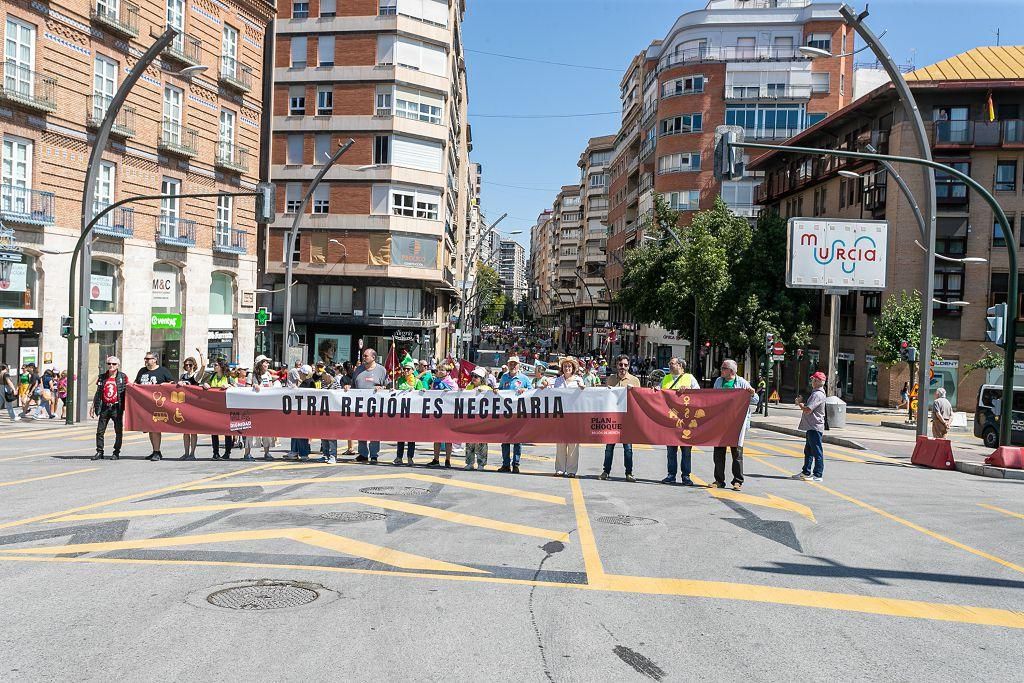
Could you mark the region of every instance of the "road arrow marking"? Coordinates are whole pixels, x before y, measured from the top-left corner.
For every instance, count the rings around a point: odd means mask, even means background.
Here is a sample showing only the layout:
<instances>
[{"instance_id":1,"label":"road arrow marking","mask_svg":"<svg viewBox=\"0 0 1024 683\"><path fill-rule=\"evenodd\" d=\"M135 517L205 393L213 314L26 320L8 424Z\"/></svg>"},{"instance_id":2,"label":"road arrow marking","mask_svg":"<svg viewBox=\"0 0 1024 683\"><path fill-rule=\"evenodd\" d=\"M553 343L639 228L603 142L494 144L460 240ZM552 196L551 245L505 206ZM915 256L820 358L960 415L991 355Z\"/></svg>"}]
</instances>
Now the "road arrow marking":
<instances>
[{"instance_id":1,"label":"road arrow marking","mask_svg":"<svg viewBox=\"0 0 1024 683\"><path fill-rule=\"evenodd\" d=\"M802 504L770 494L762 497L735 491L710 487L706 482L695 476L691 476L692 480L700 486L708 487L707 491L712 497L744 504L755 505L793 512L802 516L816 523L814 515L810 508Z\"/></svg>"}]
</instances>

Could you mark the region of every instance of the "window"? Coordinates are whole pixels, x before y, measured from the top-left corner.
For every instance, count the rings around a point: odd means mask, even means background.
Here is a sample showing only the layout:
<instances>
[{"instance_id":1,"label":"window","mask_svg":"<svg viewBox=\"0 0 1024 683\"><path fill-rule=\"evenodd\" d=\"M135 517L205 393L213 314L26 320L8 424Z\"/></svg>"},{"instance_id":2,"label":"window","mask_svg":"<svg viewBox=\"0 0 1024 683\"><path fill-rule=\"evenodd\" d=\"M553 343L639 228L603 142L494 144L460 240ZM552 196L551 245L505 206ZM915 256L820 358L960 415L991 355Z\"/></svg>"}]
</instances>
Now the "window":
<instances>
[{"instance_id":1,"label":"window","mask_svg":"<svg viewBox=\"0 0 1024 683\"><path fill-rule=\"evenodd\" d=\"M92 279L94 283L104 285L101 289L94 290L90 296L89 307L92 312L112 313L118 311L119 298L119 269L116 264L105 261L99 260L94 257L91 266ZM0 300L0 307L4 306Z\"/></svg>"},{"instance_id":2,"label":"window","mask_svg":"<svg viewBox=\"0 0 1024 683\"><path fill-rule=\"evenodd\" d=\"M702 131L702 114L698 113L675 116L674 117L662 120L660 124L659 134L665 136L674 134L698 132Z\"/></svg>"},{"instance_id":3,"label":"window","mask_svg":"<svg viewBox=\"0 0 1024 683\"><path fill-rule=\"evenodd\" d=\"M1016 178L1017 162L1013 160L1011 161L997 161L994 188L997 191L1005 191L1014 192L1016 189Z\"/></svg>"},{"instance_id":4,"label":"window","mask_svg":"<svg viewBox=\"0 0 1024 683\"><path fill-rule=\"evenodd\" d=\"M331 143L331 134L315 134L314 147L314 156L313 165L321 165L325 164L332 154Z\"/></svg>"},{"instance_id":5,"label":"window","mask_svg":"<svg viewBox=\"0 0 1024 683\"><path fill-rule=\"evenodd\" d=\"M117 86L117 79L118 63L111 59L97 55L94 62L92 116L97 120L102 120L111 101Z\"/></svg>"},{"instance_id":6,"label":"window","mask_svg":"<svg viewBox=\"0 0 1024 683\"><path fill-rule=\"evenodd\" d=\"M607 175L603 173L598 174L591 174L589 177L589 187L593 188L604 187L607 185Z\"/></svg>"},{"instance_id":7,"label":"window","mask_svg":"<svg viewBox=\"0 0 1024 683\"><path fill-rule=\"evenodd\" d=\"M664 83L662 87L662 97L669 97L679 95L702 93L704 90L704 75L696 75L688 77L677 79Z\"/></svg>"},{"instance_id":8,"label":"window","mask_svg":"<svg viewBox=\"0 0 1024 683\"><path fill-rule=\"evenodd\" d=\"M964 289L963 266L937 269L935 275L934 298L943 301L962 301L964 297ZM962 309L957 306L948 306L937 303L933 304L936 314L953 315L961 315Z\"/></svg>"},{"instance_id":9,"label":"window","mask_svg":"<svg viewBox=\"0 0 1024 683\"><path fill-rule=\"evenodd\" d=\"M161 235L167 237L178 237L178 224L180 204L180 200L176 195L180 195L180 180L164 178L161 183L160 193L167 196L161 199L161 208L159 220L159 230Z\"/></svg>"},{"instance_id":10,"label":"window","mask_svg":"<svg viewBox=\"0 0 1024 683\"><path fill-rule=\"evenodd\" d=\"M167 85L164 90L163 107L163 134L165 142L171 144L181 144L182 138L181 124L183 91Z\"/></svg>"},{"instance_id":11,"label":"window","mask_svg":"<svg viewBox=\"0 0 1024 683\"><path fill-rule=\"evenodd\" d=\"M415 203L415 197L414 193L396 192L392 192L392 211L394 215L413 217L415 213L414 205Z\"/></svg>"},{"instance_id":12,"label":"window","mask_svg":"<svg viewBox=\"0 0 1024 683\"><path fill-rule=\"evenodd\" d=\"M612 151L607 151L593 152L590 156L590 165L593 166L606 165L611 161Z\"/></svg>"},{"instance_id":13,"label":"window","mask_svg":"<svg viewBox=\"0 0 1024 683\"><path fill-rule=\"evenodd\" d=\"M286 186L285 201L285 213L290 214L294 214L298 212L300 206L303 193L303 187L301 183L288 183Z\"/></svg>"},{"instance_id":14,"label":"window","mask_svg":"<svg viewBox=\"0 0 1024 683\"><path fill-rule=\"evenodd\" d=\"M366 288L367 304L367 314L372 315L391 317L416 318L420 316L422 311L421 298L421 290L417 289L372 286Z\"/></svg>"},{"instance_id":15,"label":"window","mask_svg":"<svg viewBox=\"0 0 1024 683\"><path fill-rule=\"evenodd\" d=\"M699 209L700 194L699 190L690 190L692 191L671 192L667 194L668 203L673 210L686 211L695 211Z\"/></svg>"},{"instance_id":16,"label":"window","mask_svg":"<svg viewBox=\"0 0 1024 683\"><path fill-rule=\"evenodd\" d=\"M753 59L755 55L756 37L738 37L736 40L736 59Z\"/></svg>"},{"instance_id":17,"label":"window","mask_svg":"<svg viewBox=\"0 0 1024 683\"><path fill-rule=\"evenodd\" d=\"M33 145L31 141L6 135L3 140L2 169L0 173L0 209L7 212L29 215L32 209L29 191L32 186L32 172L31 168Z\"/></svg>"},{"instance_id":18,"label":"window","mask_svg":"<svg viewBox=\"0 0 1024 683\"><path fill-rule=\"evenodd\" d=\"M318 290L318 302L317 313L323 315L351 315L353 310L352 297L352 287L348 285L319 285Z\"/></svg>"},{"instance_id":19,"label":"window","mask_svg":"<svg viewBox=\"0 0 1024 683\"><path fill-rule=\"evenodd\" d=\"M215 224L215 245L223 247L230 247L232 244L232 239L231 231L233 215L233 197L221 195L217 199L216 215Z\"/></svg>"},{"instance_id":20,"label":"window","mask_svg":"<svg viewBox=\"0 0 1024 683\"><path fill-rule=\"evenodd\" d=\"M939 203L950 204L966 204L968 200L967 185L959 179L936 169L935 173L936 183L936 195ZM970 174L970 162L947 162L948 166L963 173Z\"/></svg>"},{"instance_id":21,"label":"window","mask_svg":"<svg viewBox=\"0 0 1024 683\"><path fill-rule=\"evenodd\" d=\"M1006 247L1006 242L1003 232L1002 227L998 219L993 219L993 247ZM1008 214L1007 218L1012 232L1014 231L1014 216Z\"/></svg>"},{"instance_id":22,"label":"window","mask_svg":"<svg viewBox=\"0 0 1024 683\"><path fill-rule=\"evenodd\" d=\"M287 136L287 149L286 164L303 164L303 158L304 136L301 134L291 134Z\"/></svg>"},{"instance_id":23,"label":"window","mask_svg":"<svg viewBox=\"0 0 1024 683\"><path fill-rule=\"evenodd\" d=\"M439 96L424 92L402 88L396 88L394 95L394 116L437 124L442 124L442 115L443 99ZM378 93L378 108L380 108L380 97Z\"/></svg>"},{"instance_id":24,"label":"window","mask_svg":"<svg viewBox=\"0 0 1024 683\"><path fill-rule=\"evenodd\" d=\"M307 64L307 36L293 36L291 39L290 49L291 65L292 68L305 68Z\"/></svg>"},{"instance_id":25,"label":"window","mask_svg":"<svg viewBox=\"0 0 1024 683\"><path fill-rule=\"evenodd\" d=\"M376 103L375 116L392 116L392 93L390 87L378 87L376 94Z\"/></svg>"},{"instance_id":26,"label":"window","mask_svg":"<svg viewBox=\"0 0 1024 683\"><path fill-rule=\"evenodd\" d=\"M748 208L753 206L754 184L743 182L723 181L721 189L721 197L726 204L732 208Z\"/></svg>"},{"instance_id":27,"label":"window","mask_svg":"<svg viewBox=\"0 0 1024 683\"><path fill-rule=\"evenodd\" d=\"M326 87L318 87L317 92L317 99L316 116L328 116L333 114L333 89L329 86Z\"/></svg>"},{"instance_id":28,"label":"window","mask_svg":"<svg viewBox=\"0 0 1024 683\"><path fill-rule=\"evenodd\" d=\"M696 171L700 169L700 154L695 152L693 153L679 153L662 156L658 158L658 173L661 174L688 171Z\"/></svg>"},{"instance_id":29,"label":"window","mask_svg":"<svg viewBox=\"0 0 1024 683\"><path fill-rule=\"evenodd\" d=\"M305 115L306 98L305 97L305 86L299 85L294 85L289 87L289 115L297 116L301 116Z\"/></svg>"},{"instance_id":30,"label":"window","mask_svg":"<svg viewBox=\"0 0 1024 683\"><path fill-rule=\"evenodd\" d=\"M309 4L308 0L293 0L292 7L292 18L298 19L301 18L308 18L309 12Z\"/></svg>"},{"instance_id":31,"label":"window","mask_svg":"<svg viewBox=\"0 0 1024 683\"><path fill-rule=\"evenodd\" d=\"M167 0L166 5L166 26L176 28L180 32L184 31L184 0ZM182 46L183 35L180 33L174 40L175 46Z\"/></svg>"},{"instance_id":32,"label":"window","mask_svg":"<svg viewBox=\"0 0 1024 683\"><path fill-rule=\"evenodd\" d=\"M391 139L391 163L398 166L436 172L442 172L443 156L443 143L398 135L393 135Z\"/></svg>"},{"instance_id":33,"label":"window","mask_svg":"<svg viewBox=\"0 0 1024 683\"><path fill-rule=\"evenodd\" d=\"M220 114L218 147L221 157L230 161L235 161L234 156L235 124L235 112L228 110L222 110Z\"/></svg>"},{"instance_id":34,"label":"window","mask_svg":"<svg viewBox=\"0 0 1024 683\"><path fill-rule=\"evenodd\" d=\"M814 125L826 118L827 114L823 113L806 113L806 123L807 127Z\"/></svg>"},{"instance_id":35,"label":"window","mask_svg":"<svg viewBox=\"0 0 1024 683\"><path fill-rule=\"evenodd\" d=\"M811 77L811 93L828 93L830 89L830 74L827 72L812 72Z\"/></svg>"},{"instance_id":36,"label":"window","mask_svg":"<svg viewBox=\"0 0 1024 683\"><path fill-rule=\"evenodd\" d=\"M863 312L866 314L878 314L881 310L881 292L863 292Z\"/></svg>"},{"instance_id":37,"label":"window","mask_svg":"<svg viewBox=\"0 0 1024 683\"><path fill-rule=\"evenodd\" d=\"M844 96L845 92L845 74L840 72L840 77L839 94Z\"/></svg>"},{"instance_id":38,"label":"window","mask_svg":"<svg viewBox=\"0 0 1024 683\"><path fill-rule=\"evenodd\" d=\"M379 16L389 16L397 14L397 8L398 0L379 0Z\"/></svg>"},{"instance_id":39,"label":"window","mask_svg":"<svg viewBox=\"0 0 1024 683\"><path fill-rule=\"evenodd\" d=\"M96 182L95 197L93 211L94 215L98 213L114 202L114 197L116 169L114 163L105 162L101 162L98 171ZM100 221L100 225L109 226L112 214L108 213Z\"/></svg>"},{"instance_id":40,"label":"window","mask_svg":"<svg viewBox=\"0 0 1024 683\"><path fill-rule=\"evenodd\" d=\"M320 17L327 18L336 16L336 0L321 0L320 5Z\"/></svg>"},{"instance_id":41,"label":"window","mask_svg":"<svg viewBox=\"0 0 1024 683\"><path fill-rule=\"evenodd\" d=\"M807 46L831 52L831 35L827 33L811 33L807 39Z\"/></svg>"},{"instance_id":42,"label":"window","mask_svg":"<svg viewBox=\"0 0 1024 683\"><path fill-rule=\"evenodd\" d=\"M237 77L237 55L238 39L239 33L237 29L225 24L223 28L222 37L222 54L221 67L222 75L230 77Z\"/></svg>"},{"instance_id":43,"label":"window","mask_svg":"<svg viewBox=\"0 0 1024 683\"><path fill-rule=\"evenodd\" d=\"M312 214L328 214L330 202L330 184L324 183L317 186L313 192L312 201Z\"/></svg>"},{"instance_id":44,"label":"window","mask_svg":"<svg viewBox=\"0 0 1024 683\"><path fill-rule=\"evenodd\" d=\"M318 66L323 67L329 67L334 65L335 45L335 37L332 35L320 35L318 38Z\"/></svg>"},{"instance_id":45,"label":"window","mask_svg":"<svg viewBox=\"0 0 1024 683\"><path fill-rule=\"evenodd\" d=\"M373 164L390 164L390 136L384 135L377 135L374 141L374 155Z\"/></svg>"}]
</instances>

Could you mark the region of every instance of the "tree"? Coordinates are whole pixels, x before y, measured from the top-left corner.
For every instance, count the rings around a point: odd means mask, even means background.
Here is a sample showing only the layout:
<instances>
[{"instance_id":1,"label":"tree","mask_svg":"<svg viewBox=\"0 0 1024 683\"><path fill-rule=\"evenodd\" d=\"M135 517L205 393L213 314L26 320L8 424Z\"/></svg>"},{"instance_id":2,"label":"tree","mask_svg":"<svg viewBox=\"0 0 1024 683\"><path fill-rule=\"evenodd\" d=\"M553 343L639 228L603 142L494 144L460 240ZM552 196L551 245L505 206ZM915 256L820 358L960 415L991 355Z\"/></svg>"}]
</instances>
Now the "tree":
<instances>
[{"instance_id":1,"label":"tree","mask_svg":"<svg viewBox=\"0 0 1024 683\"><path fill-rule=\"evenodd\" d=\"M500 322L505 305L505 298L503 294L499 274L495 269L483 263L478 263L477 267L475 288L476 308L479 312L479 320L481 324L492 324Z\"/></svg>"},{"instance_id":2,"label":"tree","mask_svg":"<svg viewBox=\"0 0 1024 683\"><path fill-rule=\"evenodd\" d=\"M916 291L909 293L903 289L899 294L890 295L883 305L880 317L874 321L875 333L874 351L876 362L885 365L893 365L902 361L901 353L903 340L916 349L920 344L920 333L922 313L921 294ZM947 340L932 335L933 359L940 359L939 351Z\"/></svg>"}]
</instances>

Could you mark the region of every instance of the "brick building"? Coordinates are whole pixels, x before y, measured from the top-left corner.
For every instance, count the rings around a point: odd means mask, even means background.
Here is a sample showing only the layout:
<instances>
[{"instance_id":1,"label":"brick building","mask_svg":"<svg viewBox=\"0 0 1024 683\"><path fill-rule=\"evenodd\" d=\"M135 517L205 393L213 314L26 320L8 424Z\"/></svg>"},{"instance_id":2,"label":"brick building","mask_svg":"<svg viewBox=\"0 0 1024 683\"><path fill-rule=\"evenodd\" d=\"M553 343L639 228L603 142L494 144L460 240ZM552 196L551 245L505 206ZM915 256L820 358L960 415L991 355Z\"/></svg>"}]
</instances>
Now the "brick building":
<instances>
[{"instance_id":1,"label":"brick building","mask_svg":"<svg viewBox=\"0 0 1024 683\"><path fill-rule=\"evenodd\" d=\"M887 289L877 292L853 292L841 298L837 377L847 401L893 407L909 374L905 362L889 367L876 364L873 347L874 323L890 294L923 289L925 259L919 229L907 202L885 171L873 162L832 158L826 160L773 151L756 159L750 168L765 175L757 194L757 203L784 217L799 216L880 219L889 221ZM926 123L935 161L954 165L991 190L1017 230L1024 211L1021 183L1024 139L1024 46L980 47L905 75ZM1006 300L1008 263L1005 243L990 206L955 178L937 172L937 253L948 258L981 257L987 262L963 264L937 258L935 269L935 300L968 302L968 306L933 304L934 334L949 341L939 350L943 360L936 363L934 387L943 386L957 409L973 411L979 387L985 380L1001 382L1002 371L976 371L965 377L963 367L981 356L986 327L986 307ZM874 90L785 144L842 149L861 149L870 142L882 153L917 156L917 147L890 83ZM812 362L826 349L830 297L822 297L814 323L818 332L810 354ZM920 203L924 201L924 175L919 166L895 165ZM798 369L791 362L783 375L792 387ZM855 171L861 178L840 177L839 171ZM988 116L991 96L993 120Z\"/></svg>"},{"instance_id":2,"label":"brick building","mask_svg":"<svg viewBox=\"0 0 1024 683\"><path fill-rule=\"evenodd\" d=\"M3 4L0 35L5 51L0 90L0 135L3 147L0 180L0 219L8 231L5 246L16 245L21 255L0 265L0 361L15 364L31 360L46 366L66 367L66 342L60 335L60 317L68 311L70 252L79 234L86 167L96 131L120 82L166 25L183 31L136 83L115 123L98 178L96 210L133 195L252 190L255 186L262 110L261 98L264 37L275 6L259 0L136 1L74 0L61 5L15 0ZM94 311L87 361L88 378L96 377L106 354L119 354L127 371L141 366L144 353L152 349L174 373L195 349L248 365L253 356L256 259L252 198L170 199L138 203L116 209L98 225L92 251L89 307ZM181 76L182 68L203 65L204 71Z\"/></svg>"},{"instance_id":3,"label":"brick building","mask_svg":"<svg viewBox=\"0 0 1024 683\"><path fill-rule=\"evenodd\" d=\"M665 36L634 57L620 82L622 116L609 175L608 256L606 275L612 295L621 288L625 251L640 243L644 219L653 209L653 192L663 193L671 206L682 212L681 222L687 222L696 210L709 208L720 195L737 215L756 216L753 195L758 178L720 184L713 178L712 157L715 127L724 124L744 126L747 139L785 139L852 101L853 62L847 57L811 61L799 52L800 45L817 46L838 54L854 49L853 33L841 20L838 3L812 3L808 0L710 0L704 9L682 14ZM611 304L611 321L621 332L616 350L658 358L665 365L669 356L685 354L689 342L682 335L656 327L639 326L620 305Z\"/></svg>"},{"instance_id":4,"label":"brick building","mask_svg":"<svg viewBox=\"0 0 1024 683\"><path fill-rule=\"evenodd\" d=\"M473 175L469 170L470 133L466 115L467 93L461 34L465 6L463 0L294 0L281 6L276 48L272 173L279 190L278 221L270 226L264 248L262 283L266 289L279 289L284 285L285 239L302 196L324 160L349 137L356 142L328 173L307 207L294 255L293 313L298 335L307 348L307 360L324 357L345 360L357 357L361 347L373 347L383 354L393 342L419 357L442 356L453 344L451 319L461 287L466 227ZM272 354L281 352L281 327L257 341ZM277 313L283 312L283 293L277 293L264 302Z\"/></svg>"}]
</instances>

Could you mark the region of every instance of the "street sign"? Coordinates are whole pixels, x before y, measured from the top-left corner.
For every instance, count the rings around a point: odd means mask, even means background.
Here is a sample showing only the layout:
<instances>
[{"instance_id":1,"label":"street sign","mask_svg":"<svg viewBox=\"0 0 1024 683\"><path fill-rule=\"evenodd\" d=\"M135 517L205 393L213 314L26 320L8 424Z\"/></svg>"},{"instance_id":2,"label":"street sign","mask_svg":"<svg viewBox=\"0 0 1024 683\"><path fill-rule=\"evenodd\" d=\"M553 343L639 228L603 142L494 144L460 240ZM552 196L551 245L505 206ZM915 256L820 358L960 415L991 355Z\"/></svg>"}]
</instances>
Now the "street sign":
<instances>
[{"instance_id":1,"label":"street sign","mask_svg":"<svg viewBox=\"0 0 1024 683\"><path fill-rule=\"evenodd\" d=\"M784 356L785 352L785 348L783 342L775 342L772 347L772 351L775 356Z\"/></svg>"},{"instance_id":2,"label":"street sign","mask_svg":"<svg viewBox=\"0 0 1024 683\"><path fill-rule=\"evenodd\" d=\"M272 319L272 313L265 307L259 307L255 314L256 326L261 327L265 327Z\"/></svg>"},{"instance_id":3,"label":"street sign","mask_svg":"<svg viewBox=\"0 0 1024 683\"><path fill-rule=\"evenodd\" d=\"M773 355L771 359L775 362L784 362L785 358L784 354L781 354L777 355Z\"/></svg>"},{"instance_id":4,"label":"street sign","mask_svg":"<svg viewBox=\"0 0 1024 683\"><path fill-rule=\"evenodd\" d=\"M849 290L883 290L886 286L886 266L888 227L887 221L861 220L846 221L826 218L790 218L787 224L787 245L786 286L793 288L811 288L815 289L838 288Z\"/></svg>"},{"instance_id":5,"label":"street sign","mask_svg":"<svg viewBox=\"0 0 1024 683\"><path fill-rule=\"evenodd\" d=\"M8 262L19 263L22 261L22 256L20 253L4 251L0 251L0 261L4 261Z\"/></svg>"}]
</instances>

